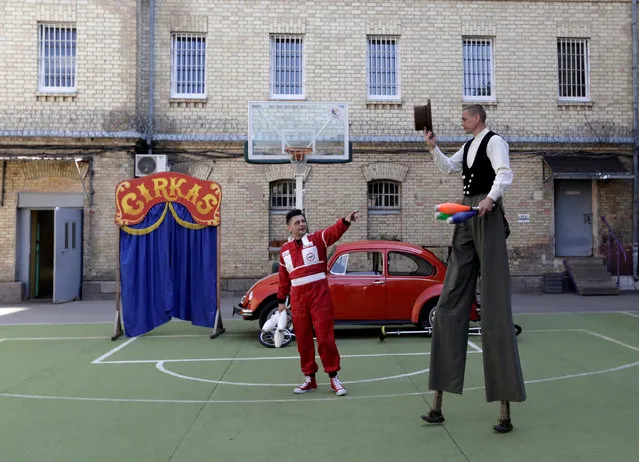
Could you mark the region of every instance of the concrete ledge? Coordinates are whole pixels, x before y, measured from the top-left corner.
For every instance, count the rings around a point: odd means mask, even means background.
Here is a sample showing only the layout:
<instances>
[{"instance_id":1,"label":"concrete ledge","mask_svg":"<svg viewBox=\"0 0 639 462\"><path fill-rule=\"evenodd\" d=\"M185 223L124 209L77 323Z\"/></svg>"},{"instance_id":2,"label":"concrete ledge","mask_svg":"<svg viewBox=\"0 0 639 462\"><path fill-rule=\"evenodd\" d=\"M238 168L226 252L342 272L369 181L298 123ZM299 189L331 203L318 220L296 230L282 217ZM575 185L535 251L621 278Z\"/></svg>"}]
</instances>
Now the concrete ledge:
<instances>
[{"instance_id":1,"label":"concrete ledge","mask_svg":"<svg viewBox=\"0 0 639 462\"><path fill-rule=\"evenodd\" d=\"M0 282L0 303L16 303L22 301L22 294L23 284L20 282Z\"/></svg>"},{"instance_id":2,"label":"concrete ledge","mask_svg":"<svg viewBox=\"0 0 639 462\"><path fill-rule=\"evenodd\" d=\"M84 281L82 287L82 300L115 300L115 288L116 284L115 281Z\"/></svg>"},{"instance_id":3,"label":"concrete ledge","mask_svg":"<svg viewBox=\"0 0 639 462\"><path fill-rule=\"evenodd\" d=\"M84 281L82 288L82 300L115 300L115 281ZM221 296L236 296L240 297L260 278L234 278L232 279L221 279L220 284Z\"/></svg>"},{"instance_id":4,"label":"concrete ledge","mask_svg":"<svg viewBox=\"0 0 639 462\"><path fill-rule=\"evenodd\" d=\"M511 291L514 292L523 293L540 292L542 287L542 276L511 276Z\"/></svg>"}]
</instances>

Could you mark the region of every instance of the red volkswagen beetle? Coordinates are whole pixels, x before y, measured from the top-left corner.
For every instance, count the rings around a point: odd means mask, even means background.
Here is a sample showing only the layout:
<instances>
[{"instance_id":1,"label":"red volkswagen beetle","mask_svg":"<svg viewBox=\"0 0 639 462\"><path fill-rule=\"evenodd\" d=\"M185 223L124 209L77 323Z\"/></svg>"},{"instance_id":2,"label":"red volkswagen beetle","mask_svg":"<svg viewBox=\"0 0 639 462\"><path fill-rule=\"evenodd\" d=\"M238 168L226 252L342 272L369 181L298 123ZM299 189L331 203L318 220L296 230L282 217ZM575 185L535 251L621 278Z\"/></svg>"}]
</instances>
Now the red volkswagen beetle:
<instances>
[{"instance_id":1,"label":"red volkswagen beetle","mask_svg":"<svg viewBox=\"0 0 639 462\"><path fill-rule=\"evenodd\" d=\"M434 310L442 289L446 265L431 252L415 245L396 241L372 240L338 244L329 259L327 276L333 304L336 324L385 325L413 324L421 328L430 327ZM234 314L240 314L246 320L259 319L260 328L277 310L278 273L265 277L253 285L234 309Z\"/></svg>"}]
</instances>

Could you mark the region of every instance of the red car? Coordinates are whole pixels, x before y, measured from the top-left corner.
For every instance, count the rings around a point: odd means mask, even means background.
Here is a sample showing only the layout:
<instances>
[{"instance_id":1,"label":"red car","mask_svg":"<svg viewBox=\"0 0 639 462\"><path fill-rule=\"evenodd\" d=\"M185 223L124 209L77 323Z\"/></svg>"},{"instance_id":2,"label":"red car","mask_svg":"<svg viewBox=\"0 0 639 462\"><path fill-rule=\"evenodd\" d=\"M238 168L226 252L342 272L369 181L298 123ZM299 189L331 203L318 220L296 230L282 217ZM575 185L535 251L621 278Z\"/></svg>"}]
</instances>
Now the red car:
<instances>
[{"instance_id":1,"label":"red car","mask_svg":"<svg viewBox=\"0 0 639 462\"><path fill-rule=\"evenodd\" d=\"M338 244L329 259L327 276L333 304L336 324L391 325L413 324L421 328L430 328L435 306L441 293L446 269L446 265L431 252L415 245L396 241L373 240ZM253 285L234 309L234 314L240 314L246 320L259 319L260 328L277 309L278 273L265 277Z\"/></svg>"}]
</instances>

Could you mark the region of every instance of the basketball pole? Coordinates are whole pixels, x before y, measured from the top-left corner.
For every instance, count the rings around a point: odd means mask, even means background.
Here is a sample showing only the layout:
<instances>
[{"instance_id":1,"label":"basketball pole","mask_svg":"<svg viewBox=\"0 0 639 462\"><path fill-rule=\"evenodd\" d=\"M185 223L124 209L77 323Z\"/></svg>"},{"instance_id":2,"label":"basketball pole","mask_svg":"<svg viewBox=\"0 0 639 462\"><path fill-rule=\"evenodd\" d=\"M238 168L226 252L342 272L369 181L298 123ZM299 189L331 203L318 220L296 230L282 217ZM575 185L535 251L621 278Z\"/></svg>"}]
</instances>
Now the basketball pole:
<instances>
[{"instance_id":1,"label":"basketball pole","mask_svg":"<svg viewBox=\"0 0 639 462\"><path fill-rule=\"evenodd\" d=\"M304 196L303 192L304 182L304 173L299 173L296 168L295 176L296 190L296 203L297 207L304 212Z\"/></svg>"}]
</instances>

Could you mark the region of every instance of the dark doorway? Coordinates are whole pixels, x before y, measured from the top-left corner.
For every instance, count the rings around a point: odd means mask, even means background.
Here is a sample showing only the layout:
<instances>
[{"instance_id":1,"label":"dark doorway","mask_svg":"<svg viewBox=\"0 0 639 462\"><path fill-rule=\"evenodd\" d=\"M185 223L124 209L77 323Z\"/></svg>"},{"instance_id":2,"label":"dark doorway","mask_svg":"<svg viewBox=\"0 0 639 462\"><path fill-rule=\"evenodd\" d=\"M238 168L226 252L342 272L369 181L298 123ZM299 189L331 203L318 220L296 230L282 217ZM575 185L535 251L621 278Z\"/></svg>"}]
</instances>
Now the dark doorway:
<instances>
[{"instance_id":1,"label":"dark doorway","mask_svg":"<svg viewBox=\"0 0 639 462\"><path fill-rule=\"evenodd\" d=\"M54 210L31 210L31 250L30 254L31 258L30 266L31 270L30 279L30 298L39 298L50 299L53 297L54 275Z\"/></svg>"}]
</instances>

